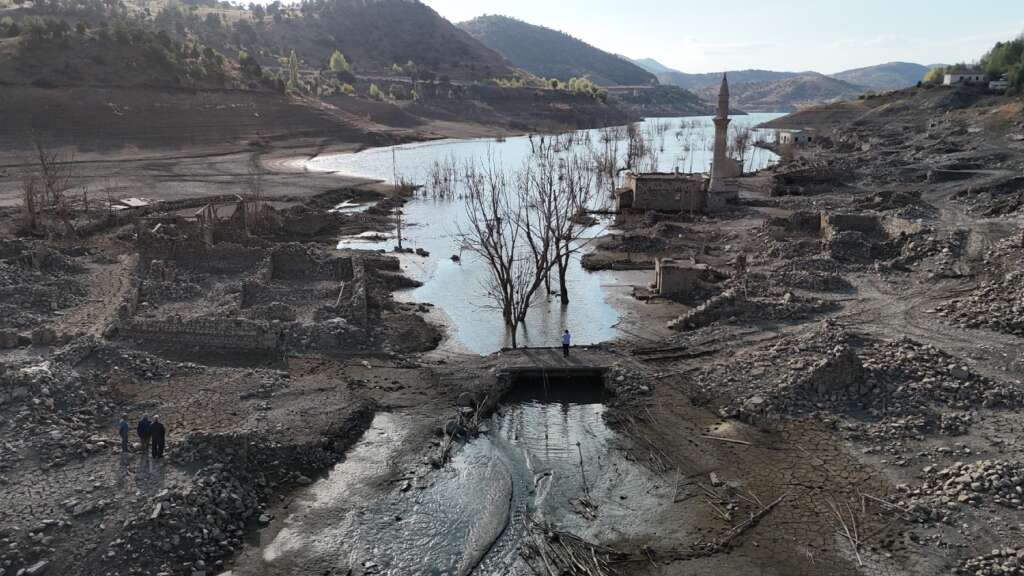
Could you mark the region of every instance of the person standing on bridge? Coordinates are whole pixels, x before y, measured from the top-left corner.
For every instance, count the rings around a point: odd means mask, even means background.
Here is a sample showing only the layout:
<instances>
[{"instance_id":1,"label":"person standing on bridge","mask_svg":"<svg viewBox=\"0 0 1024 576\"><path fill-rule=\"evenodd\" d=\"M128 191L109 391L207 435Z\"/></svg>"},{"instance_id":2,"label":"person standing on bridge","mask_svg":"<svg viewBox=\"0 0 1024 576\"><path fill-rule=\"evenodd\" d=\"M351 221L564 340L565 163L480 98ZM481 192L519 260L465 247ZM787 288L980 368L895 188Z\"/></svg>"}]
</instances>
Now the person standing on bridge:
<instances>
[{"instance_id":1,"label":"person standing on bridge","mask_svg":"<svg viewBox=\"0 0 1024 576\"><path fill-rule=\"evenodd\" d=\"M564 334L562 336L562 340L563 356L568 359L569 356L569 351L571 344L571 335L569 330L565 330Z\"/></svg>"}]
</instances>

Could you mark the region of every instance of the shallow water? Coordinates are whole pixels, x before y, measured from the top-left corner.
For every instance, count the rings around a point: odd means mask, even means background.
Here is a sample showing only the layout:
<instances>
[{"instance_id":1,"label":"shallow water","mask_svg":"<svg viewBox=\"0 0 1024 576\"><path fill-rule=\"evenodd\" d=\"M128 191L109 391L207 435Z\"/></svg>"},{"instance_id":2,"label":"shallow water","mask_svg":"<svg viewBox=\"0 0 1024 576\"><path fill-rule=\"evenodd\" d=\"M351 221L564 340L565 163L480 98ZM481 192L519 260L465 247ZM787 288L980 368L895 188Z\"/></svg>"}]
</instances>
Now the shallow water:
<instances>
[{"instance_id":1,"label":"shallow water","mask_svg":"<svg viewBox=\"0 0 1024 576\"><path fill-rule=\"evenodd\" d=\"M421 477L396 468L395 455L408 435L408 421L397 415L379 413L366 435L328 477L300 493L282 530L260 551L266 567L316 574L351 569L353 574L483 576L530 575L518 551L527 537L527 519L547 520L589 539L605 541L654 535L659 512L673 495L657 476L627 459L615 446L615 434L605 425L600 395L555 398L533 393L504 406L488 422L489 432L456 449L449 465ZM578 514L576 502L587 495L597 506L591 518Z\"/></svg>"},{"instance_id":2,"label":"shallow water","mask_svg":"<svg viewBox=\"0 0 1024 576\"><path fill-rule=\"evenodd\" d=\"M457 240L458 227L466 222L465 203L461 200L440 200L418 197L404 206L403 246L426 249L431 254L428 258L403 256L403 264L409 274L423 283L422 287L399 294L401 300L436 304L448 318L454 347L485 355L511 345L511 340L504 327L500 313L487 298L483 286L489 274L488 268L474 257L460 252ZM507 169L519 168L530 156L531 144L529 137L514 137L500 142L492 139L448 140L372 149L358 153L323 156L307 162L308 169L393 181L396 177L419 184L427 182L431 164L452 159L459 165L493 159L496 164ZM564 329L572 331L575 345L592 344L614 339L619 315L609 301L609 287L619 283L614 272L587 273L574 257L567 278L572 302L564 308L557 297L540 293L519 333L519 344L527 346L558 346ZM660 122L674 126L663 139L664 150L658 155L659 170L704 171L710 166L711 152L705 149L713 138L711 117L647 120L640 127ZM392 250L397 243L393 235L387 239L343 238L337 247ZM765 150L752 148L745 161L747 169L760 169L777 159ZM733 118L733 126L753 126L781 115L777 114L752 114ZM604 220L587 232L594 237L604 234L610 222ZM577 132L599 145L601 130ZM686 122L685 139L674 136L682 122ZM461 262L452 262L452 255L461 255Z\"/></svg>"}]
</instances>

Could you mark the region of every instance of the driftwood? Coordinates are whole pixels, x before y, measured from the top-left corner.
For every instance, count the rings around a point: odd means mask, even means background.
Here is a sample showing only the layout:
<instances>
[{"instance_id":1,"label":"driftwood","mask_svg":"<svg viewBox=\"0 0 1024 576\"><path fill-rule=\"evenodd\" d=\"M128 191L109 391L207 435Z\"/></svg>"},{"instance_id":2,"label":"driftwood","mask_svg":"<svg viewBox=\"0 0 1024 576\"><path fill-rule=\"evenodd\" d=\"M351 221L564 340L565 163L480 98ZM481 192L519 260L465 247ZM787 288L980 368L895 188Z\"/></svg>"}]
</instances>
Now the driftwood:
<instances>
[{"instance_id":1,"label":"driftwood","mask_svg":"<svg viewBox=\"0 0 1024 576\"><path fill-rule=\"evenodd\" d=\"M731 529L724 535L716 541L713 547L715 552L720 551L729 545L730 542L750 528L754 526L786 498L787 494L784 494L763 508L757 513L747 520Z\"/></svg>"},{"instance_id":2,"label":"driftwood","mask_svg":"<svg viewBox=\"0 0 1024 576\"><path fill-rule=\"evenodd\" d=\"M532 540L532 548L540 558L547 576L615 576L619 573L612 568L612 564L623 560L627 556L612 549L590 543L572 534L556 530L549 525L531 521L527 528Z\"/></svg>"},{"instance_id":3,"label":"driftwood","mask_svg":"<svg viewBox=\"0 0 1024 576\"><path fill-rule=\"evenodd\" d=\"M751 446L752 444L751 442L721 437L716 436L704 435L699 436L702 438L714 440L729 443Z\"/></svg>"}]
</instances>

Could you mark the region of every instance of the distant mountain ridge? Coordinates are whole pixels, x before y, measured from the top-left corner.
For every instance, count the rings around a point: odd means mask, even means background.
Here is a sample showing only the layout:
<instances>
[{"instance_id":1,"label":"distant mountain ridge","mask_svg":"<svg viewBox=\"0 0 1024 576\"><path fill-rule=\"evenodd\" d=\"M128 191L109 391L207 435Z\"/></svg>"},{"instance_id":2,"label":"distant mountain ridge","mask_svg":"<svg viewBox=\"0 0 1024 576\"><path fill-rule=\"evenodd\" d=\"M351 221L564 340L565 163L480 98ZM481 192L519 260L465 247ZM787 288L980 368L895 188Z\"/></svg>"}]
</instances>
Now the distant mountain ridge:
<instances>
[{"instance_id":1,"label":"distant mountain ridge","mask_svg":"<svg viewBox=\"0 0 1024 576\"><path fill-rule=\"evenodd\" d=\"M864 92L864 88L824 75L812 72L795 75L778 80L761 82L734 82L732 73L729 73L731 102L734 106L750 112L791 112L807 106L855 98ZM696 91L704 100L713 101L717 97L719 88L715 86L707 86Z\"/></svg>"},{"instance_id":2,"label":"distant mountain ridge","mask_svg":"<svg viewBox=\"0 0 1024 576\"><path fill-rule=\"evenodd\" d=\"M921 80L931 67L914 63L900 62L890 62L883 64L849 70L832 75L832 77L853 84L877 90L893 90L911 87Z\"/></svg>"},{"instance_id":3,"label":"distant mountain ridge","mask_svg":"<svg viewBox=\"0 0 1024 576\"><path fill-rule=\"evenodd\" d=\"M883 64L849 70L830 75L826 75L811 71L799 72L760 70L727 71L735 105L751 111L792 111L804 106L852 98L869 91L895 90L912 86L922 79L929 67L907 62L892 62ZM672 69L651 58L630 60L657 76L660 83L687 88L712 101L717 95L722 72L691 74Z\"/></svg>"},{"instance_id":4,"label":"distant mountain ridge","mask_svg":"<svg viewBox=\"0 0 1024 576\"><path fill-rule=\"evenodd\" d=\"M605 86L618 85L647 85L658 82L655 75L630 61L599 49L569 35L552 29L527 23L510 17L494 15L485 15L457 25L484 45L505 57L510 63L535 75L564 81L573 77L588 78L594 83Z\"/></svg>"},{"instance_id":5,"label":"distant mountain ridge","mask_svg":"<svg viewBox=\"0 0 1024 576\"><path fill-rule=\"evenodd\" d=\"M722 72L706 73L685 73L665 66L651 58L630 60L656 76L661 83L696 91L709 86L718 86L721 81ZM802 73L752 69L744 70L728 71L730 83L764 82L780 80L797 76Z\"/></svg>"}]
</instances>

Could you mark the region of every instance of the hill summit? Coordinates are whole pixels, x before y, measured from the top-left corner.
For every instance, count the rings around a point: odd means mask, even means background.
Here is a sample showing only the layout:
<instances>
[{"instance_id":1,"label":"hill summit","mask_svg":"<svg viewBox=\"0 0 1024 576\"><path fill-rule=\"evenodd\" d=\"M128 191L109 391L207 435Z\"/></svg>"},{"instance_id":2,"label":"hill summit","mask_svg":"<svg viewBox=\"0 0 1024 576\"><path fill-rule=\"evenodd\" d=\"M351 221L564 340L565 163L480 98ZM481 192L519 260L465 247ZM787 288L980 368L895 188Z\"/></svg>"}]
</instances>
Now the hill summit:
<instances>
[{"instance_id":1,"label":"hill summit","mask_svg":"<svg viewBox=\"0 0 1024 576\"><path fill-rule=\"evenodd\" d=\"M501 54L512 64L538 76L563 80L586 77L598 85L646 85L657 83L656 77L636 64L618 56L601 50L567 34L541 26L533 25L510 17L495 15L485 15L458 25L483 44Z\"/></svg>"}]
</instances>

